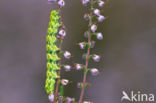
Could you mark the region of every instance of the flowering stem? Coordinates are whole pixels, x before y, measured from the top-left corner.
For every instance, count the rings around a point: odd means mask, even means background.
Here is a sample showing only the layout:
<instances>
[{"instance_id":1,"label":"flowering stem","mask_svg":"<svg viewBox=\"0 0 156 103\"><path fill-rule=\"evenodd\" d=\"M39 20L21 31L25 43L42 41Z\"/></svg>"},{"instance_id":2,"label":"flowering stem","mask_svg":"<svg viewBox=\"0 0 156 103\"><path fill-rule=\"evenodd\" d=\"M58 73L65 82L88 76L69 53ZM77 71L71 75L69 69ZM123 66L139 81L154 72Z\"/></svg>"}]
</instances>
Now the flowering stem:
<instances>
[{"instance_id":1,"label":"flowering stem","mask_svg":"<svg viewBox=\"0 0 156 103\"><path fill-rule=\"evenodd\" d=\"M80 100L79 98L79 103L81 103L83 98L85 87L84 87L86 83L87 73L88 72L85 72L84 71L83 83L83 87L81 91ZM89 61L88 57L89 59L90 52L90 48L88 48L87 53L86 61L85 68L86 70L87 71ZM92 37L89 37L88 42L90 45L91 38Z\"/></svg>"},{"instance_id":2,"label":"flowering stem","mask_svg":"<svg viewBox=\"0 0 156 103\"><path fill-rule=\"evenodd\" d=\"M87 76L87 70L89 62L90 51L91 47L90 49L91 39L91 29L89 29L88 32L89 37L88 38L88 43L87 44L89 45L87 51L86 59L85 66L85 70L83 78L83 86L81 90L81 95L80 96L79 103L82 103L82 101L84 94L86 82ZM92 25L92 12L90 12L90 18L89 25ZM94 1L92 0L91 1L91 10L93 7L92 2Z\"/></svg>"},{"instance_id":3,"label":"flowering stem","mask_svg":"<svg viewBox=\"0 0 156 103\"><path fill-rule=\"evenodd\" d=\"M54 103L57 103L57 99L59 86L60 82L61 68L61 60L59 60L58 63L59 67L60 65L60 70L58 70L58 74L59 78L57 79L55 92L54 95L54 99L55 97ZM59 45L59 55L61 53L62 45L62 43L63 39L61 37ZM61 23L61 7L59 7L59 17L60 15L59 20L60 25Z\"/></svg>"}]
</instances>

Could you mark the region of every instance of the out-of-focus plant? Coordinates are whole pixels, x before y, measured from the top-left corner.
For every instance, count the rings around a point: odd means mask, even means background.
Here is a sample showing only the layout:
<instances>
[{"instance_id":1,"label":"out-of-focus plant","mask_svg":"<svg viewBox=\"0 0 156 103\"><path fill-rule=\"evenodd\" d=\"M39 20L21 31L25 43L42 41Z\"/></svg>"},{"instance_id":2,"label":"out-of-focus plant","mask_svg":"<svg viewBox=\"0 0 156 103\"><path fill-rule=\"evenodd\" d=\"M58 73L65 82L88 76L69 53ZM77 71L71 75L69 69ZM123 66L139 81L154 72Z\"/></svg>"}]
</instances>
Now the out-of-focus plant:
<instances>
[{"instance_id":1,"label":"out-of-focus plant","mask_svg":"<svg viewBox=\"0 0 156 103\"><path fill-rule=\"evenodd\" d=\"M51 11L49 25L47 33L47 47L46 45L47 51L47 77L45 85L45 89L48 95L49 95L49 99L51 103L76 103L74 98L66 97L64 95L64 88L69 82L69 80L61 78L61 68L64 68L67 72L71 70L72 67L69 65L63 65L60 59L64 56L67 60L71 58L71 53L67 51L62 51L62 46L63 40L66 35L65 27L62 21L61 16L61 10L65 5L65 1L63 0L48 0L49 3L57 3L59 7L58 10L53 10ZM89 21L88 28L88 29L84 34L84 35L88 40L89 41L84 41L79 43L80 48L86 50L86 53L83 54L82 58L86 60L84 66L83 64L75 63L75 69L78 70L83 70L83 81L81 84L80 81L77 85L78 88L81 88L81 94L78 103L93 103L91 102L85 101L83 102L83 99L85 88L91 84L86 82L86 78L87 80L87 73L90 72L94 76L98 75L99 73L98 69L94 68L88 68L89 64L89 62L91 59L96 62L100 62L100 56L96 54L91 54L91 50L95 45L95 41L91 39L93 38L91 37L96 36L97 39L102 40L103 38L103 34L99 32L96 32L98 23L103 21L106 19L103 15L102 17L100 10L94 7L97 5L100 7L104 7L104 2L101 0L82 0L82 4L87 7L89 7L89 13L84 14L84 19Z\"/></svg>"}]
</instances>

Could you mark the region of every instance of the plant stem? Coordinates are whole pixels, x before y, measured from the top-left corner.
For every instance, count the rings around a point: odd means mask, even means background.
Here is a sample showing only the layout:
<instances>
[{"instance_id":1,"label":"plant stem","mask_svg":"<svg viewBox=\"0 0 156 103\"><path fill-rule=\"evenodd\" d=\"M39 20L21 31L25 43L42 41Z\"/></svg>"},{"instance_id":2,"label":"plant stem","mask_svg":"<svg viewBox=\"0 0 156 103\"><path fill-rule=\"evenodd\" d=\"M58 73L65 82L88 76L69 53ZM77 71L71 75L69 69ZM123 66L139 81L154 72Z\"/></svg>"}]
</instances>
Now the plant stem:
<instances>
[{"instance_id":1,"label":"plant stem","mask_svg":"<svg viewBox=\"0 0 156 103\"><path fill-rule=\"evenodd\" d=\"M57 79L55 92L54 95L54 99L55 97L54 103L57 103L57 99L59 86L60 82L61 68L61 60L59 60L58 65L60 66L60 70L58 70L58 74L59 78ZM62 40L62 38L60 39L61 43L59 43L59 55L61 53L62 45L63 38ZM61 7L59 7L59 23L61 23Z\"/></svg>"},{"instance_id":2,"label":"plant stem","mask_svg":"<svg viewBox=\"0 0 156 103\"><path fill-rule=\"evenodd\" d=\"M90 50L91 52L90 48L91 50L90 46L88 46L86 58L85 68L86 70L85 69L86 72L84 72L83 81L83 86L81 90L81 95L80 96L79 103L82 103L82 101L84 94L86 82L87 77L87 71L89 62ZM89 34L88 41L88 45L92 44L91 43L91 28L88 30L88 36ZM89 24L91 27L92 24L92 13L90 13L90 19ZM93 8L92 4L93 0L89 1L91 2L91 10Z\"/></svg>"},{"instance_id":3,"label":"plant stem","mask_svg":"<svg viewBox=\"0 0 156 103\"><path fill-rule=\"evenodd\" d=\"M85 87L84 87L86 83L87 73L87 72L84 72L83 81L83 86L81 91L80 100L79 98L79 103L81 103L83 98ZM90 51L90 46L87 51L87 54L85 66L86 71L87 71L89 61L88 57L89 59ZM88 41L88 45L89 43L90 45L91 37L89 37Z\"/></svg>"}]
</instances>

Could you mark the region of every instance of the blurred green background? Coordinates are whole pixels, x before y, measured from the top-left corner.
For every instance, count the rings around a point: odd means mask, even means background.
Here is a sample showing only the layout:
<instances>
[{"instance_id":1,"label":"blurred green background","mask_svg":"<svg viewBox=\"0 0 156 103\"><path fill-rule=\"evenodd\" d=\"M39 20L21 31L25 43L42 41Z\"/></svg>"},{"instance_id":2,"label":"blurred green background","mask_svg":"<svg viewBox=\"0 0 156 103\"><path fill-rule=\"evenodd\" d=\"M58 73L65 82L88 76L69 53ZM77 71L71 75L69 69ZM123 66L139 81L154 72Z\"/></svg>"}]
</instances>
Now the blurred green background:
<instances>
[{"instance_id":1,"label":"blurred green background","mask_svg":"<svg viewBox=\"0 0 156 103\"><path fill-rule=\"evenodd\" d=\"M140 91L143 93L152 93L156 94L156 84L155 80L156 76L156 8L156 0L108 0L103 10L102 14L109 18L103 23L99 23L98 31L102 31L104 35L104 41L96 41L96 47L91 52L101 55L102 59L100 63L90 63L90 67L97 67L100 71L100 75L97 77L92 77L89 73L87 81L92 83L91 87L87 88L85 95L84 100L89 100L95 103L119 103L124 89L128 94L131 90L136 91ZM50 11L57 8L56 4L48 4L46 0L0 0L0 103L49 103L44 88L44 84L46 77L46 33L48 25ZM73 56L72 62L83 63L81 56L83 51L75 44L84 40L83 34L87 29L87 22L82 18L87 9L81 5L81 0L66 0L66 5L62 11L63 20L67 29L67 35L64 40L63 49L71 52ZM76 88L76 82L82 81L82 73L77 71L73 71L71 72L63 72L62 74L64 78L72 80L74 82L67 87L65 95L67 96L79 98L80 90ZM64 64L71 64L71 61L63 60Z\"/></svg>"}]
</instances>

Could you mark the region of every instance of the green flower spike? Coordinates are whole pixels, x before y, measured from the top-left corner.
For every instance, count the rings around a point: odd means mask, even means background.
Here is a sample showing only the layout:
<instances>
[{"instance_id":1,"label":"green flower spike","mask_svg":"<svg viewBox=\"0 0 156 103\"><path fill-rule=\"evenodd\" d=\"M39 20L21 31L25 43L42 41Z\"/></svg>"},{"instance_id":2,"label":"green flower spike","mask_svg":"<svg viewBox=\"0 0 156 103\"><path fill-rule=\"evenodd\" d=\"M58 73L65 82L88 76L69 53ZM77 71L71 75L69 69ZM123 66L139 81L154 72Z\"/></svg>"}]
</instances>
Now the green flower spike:
<instances>
[{"instance_id":1,"label":"green flower spike","mask_svg":"<svg viewBox=\"0 0 156 103\"><path fill-rule=\"evenodd\" d=\"M47 51L47 73L46 77L47 77L45 85L45 89L48 95L49 94L53 94L54 92L56 79L60 77L57 74L57 70L60 70L60 66L58 65L58 61L60 58L58 56L58 51L59 49L56 44L57 40L57 36L56 38L60 24L59 23L59 11L57 10L52 10L51 13L50 17L49 26L47 32L47 37L46 39L47 43L46 47Z\"/></svg>"}]
</instances>

